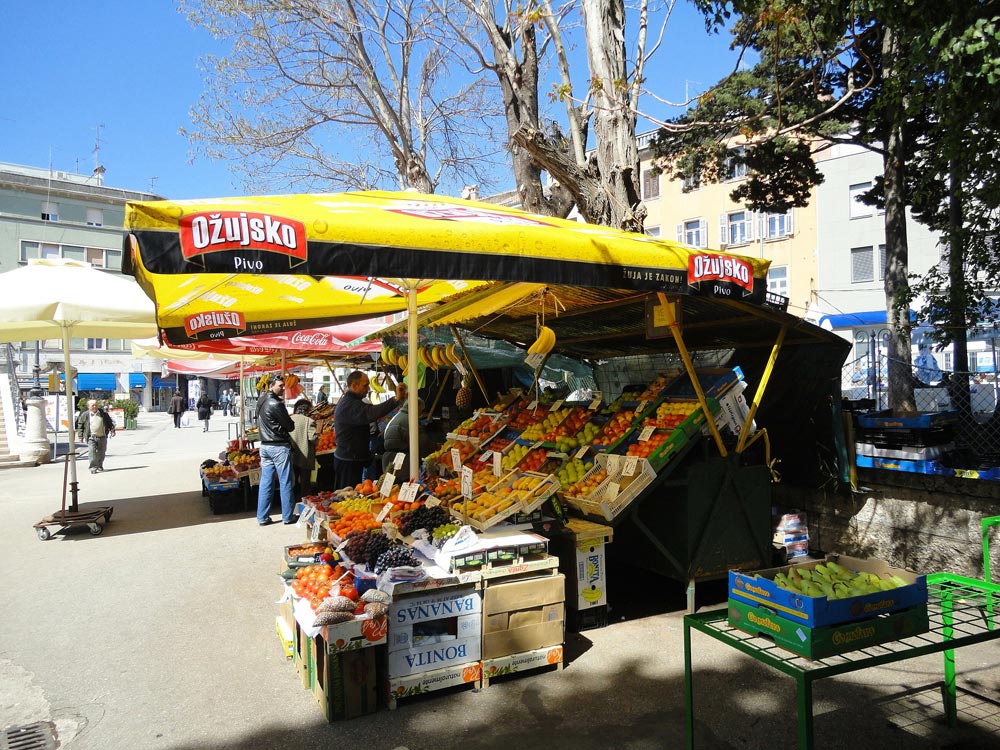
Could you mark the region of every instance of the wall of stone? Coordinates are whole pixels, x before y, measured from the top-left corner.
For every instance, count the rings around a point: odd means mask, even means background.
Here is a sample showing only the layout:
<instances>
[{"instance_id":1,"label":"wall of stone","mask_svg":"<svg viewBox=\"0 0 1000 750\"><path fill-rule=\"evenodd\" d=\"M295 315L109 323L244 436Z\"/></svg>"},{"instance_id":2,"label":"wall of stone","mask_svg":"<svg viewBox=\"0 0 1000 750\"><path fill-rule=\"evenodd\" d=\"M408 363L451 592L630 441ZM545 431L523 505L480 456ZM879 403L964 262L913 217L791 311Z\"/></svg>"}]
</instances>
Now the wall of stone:
<instances>
[{"instance_id":1,"label":"wall of stone","mask_svg":"<svg viewBox=\"0 0 1000 750\"><path fill-rule=\"evenodd\" d=\"M948 571L977 578L983 578L981 518L1000 516L1000 482L939 477L880 470L859 470L858 491L854 493L831 489L813 490L781 484L773 486L774 503L783 513L796 508L807 512L811 548L861 557L875 557L886 560L895 566L922 572ZM993 581L1000 583L1000 525L990 531L990 563Z\"/></svg>"}]
</instances>

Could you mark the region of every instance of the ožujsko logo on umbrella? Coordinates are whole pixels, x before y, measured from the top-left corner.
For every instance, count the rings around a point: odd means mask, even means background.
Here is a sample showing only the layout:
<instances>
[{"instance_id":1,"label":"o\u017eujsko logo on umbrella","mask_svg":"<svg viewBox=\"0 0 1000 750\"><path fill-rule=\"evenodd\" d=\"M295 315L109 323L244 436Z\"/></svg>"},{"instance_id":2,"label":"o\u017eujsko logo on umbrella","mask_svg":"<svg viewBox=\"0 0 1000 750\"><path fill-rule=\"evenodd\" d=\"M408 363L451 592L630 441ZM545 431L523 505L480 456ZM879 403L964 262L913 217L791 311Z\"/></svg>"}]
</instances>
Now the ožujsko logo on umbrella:
<instances>
[{"instance_id":1,"label":"o\u017eujsko logo on umbrella","mask_svg":"<svg viewBox=\"0 0 1000 750\"><path fill-rule=\"evenodd\" d=\"M223 212L197 213L182 217L179 221L181 249L185 259L210 252L245 249L280 253L302 260L307 259L307 241L304 223L295 220L265 214L233 211ZM245 270L254 270L250 266ZM238 263L236 270L240 270Z\"/></svg>"},{"instance_id":2,"label":"o\u017eujsko logo on umbrella","mask_svg":"<svg viewBox=\"0 0 1000 750\"><path fill-rule=\"evenodd\" d=\"M246 320L242 313L230 311L211 311L185 317L185 329L189 337L196 339L201 334L207 331L219 331L223 329L233 329L242 332L246 327Z\"/></svg>"},{"instance_id":3,"label":"o\u017eujsko logo on umbrella","mask_svg":"<svg viewBox=\"0 0 1000 750\"><path fill-rule=\"evenodd\" d=\"M710 254L700 254L689 257L688 278L688 283L693 286L705 281L719 281L733 283L743 288L750 294L753 290L753 269L751 264L741 259L729 256Z\"/></svg>"}]
</instances>

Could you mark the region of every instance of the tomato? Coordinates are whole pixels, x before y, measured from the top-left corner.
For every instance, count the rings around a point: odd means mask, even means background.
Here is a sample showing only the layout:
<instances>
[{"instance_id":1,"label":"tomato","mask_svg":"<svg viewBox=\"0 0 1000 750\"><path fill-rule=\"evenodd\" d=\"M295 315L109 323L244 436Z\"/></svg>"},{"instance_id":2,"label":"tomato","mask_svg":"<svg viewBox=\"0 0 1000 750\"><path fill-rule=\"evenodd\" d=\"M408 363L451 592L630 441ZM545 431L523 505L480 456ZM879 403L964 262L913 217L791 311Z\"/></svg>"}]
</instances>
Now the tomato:
<instances>
[{"instance_id":1,"label":"tomato","mask_svg":"<svg viewBox=\"0 0 1000 750\"><path fill-rule=\"evenodd\" d=\"M355 587L351 585L340 584L340 595L348 598L353 601L357 601L359 597L358 593Z\"/></svg>"},{"instance_id":2,"label":"tomato","mask_svg":"<svg viewBox=\"0 0 1000 750\"><path fill-rule=\"evenodd\" d=\"M360 602L354 611L354 615L359 615L364 614L367 603L363 602Z\"/></svg>"}]
</instances>

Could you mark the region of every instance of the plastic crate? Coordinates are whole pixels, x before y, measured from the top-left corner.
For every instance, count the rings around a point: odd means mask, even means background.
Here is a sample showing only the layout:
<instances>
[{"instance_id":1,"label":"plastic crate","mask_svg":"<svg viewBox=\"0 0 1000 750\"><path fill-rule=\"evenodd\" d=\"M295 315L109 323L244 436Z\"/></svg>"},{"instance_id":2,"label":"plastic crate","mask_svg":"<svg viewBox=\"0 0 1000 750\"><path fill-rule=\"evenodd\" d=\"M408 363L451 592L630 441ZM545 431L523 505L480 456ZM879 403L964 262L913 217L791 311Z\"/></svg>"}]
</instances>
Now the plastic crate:
<instances>
[{"instance_id":1,"label":"plastic crate","mask_svg":"<svg viewBox=\"0 0 1000 750\"><path fill-rule=\"evenodd\" d=\"M607 454L597 455L595 466L585 477L595 471L613 464L612 468L608 469L608 476L587 498L566 498L584 513L593 516L603 516L607 521L611 521L623 512L656 477L656 472L647 459L637 459L637 471L625 487L621 487L622 481L622 471L627 460L623 457L612 457ZM619 485L620 489L614 497L610 497L611 484Z\"/></svg>"},{"instance_id":2,"label":"plastic crate","mask_svg":"<svg viewBox=\"0 0 1000 750\"><path fill-rule=\"evenodd\" d=\"M209 484L208 493L208 501L211 512L216 515L241 512L246 508L245 495L241 487L237 484L236 488L226 489L213 489Z\"/></svg>"},{"instance_id":3,"label":"plastic crate","mask_svg":"<svg viewBox=\"0 0 1000 750\"><path fill-rule=\"evenodd\" d=\"M855 462L859 468L871 468L932 475L941 474L942 468L937 460L909 460L858 455Z\"/></svg>"},{"instance_id":4,"label":"plastic crate","mask_svg":"<svg viewBox=\"0 0 1000 750\"><path fill-rule=\"evenodd\" d=\"M922 429L953 424L958 421L958 411L932 412L894 413L890 410L858 415L859 426L866 428L880 430L893 429Z\"/></svg>"},{"instance_id":5,"label":"plastic crate","mask_svg":"<svg viewBox=\"0 0 1000 750\"><path fill-rule=\"evenodd\" d=\"M566 611L566 629L570 632L581 632L608 626L609 620L607 605L602 605L584 610L576 610L569 608Z\"/></svg>"},{"instance_id":6,"label":"plastic crate","mask_svg":"<svg viewBox=\"0 0 1000 750\"><path fill-rule=\"evenodd\" d=\"M742 371L739 367L731 368L696 368L696 373L703 392L708 397L717 397L735 385L739 381L744 379ZM664 395L671 397L690 398L697 398L690 377L684 373L674 379L663 391Z\"/></svg>"}]
</instances>

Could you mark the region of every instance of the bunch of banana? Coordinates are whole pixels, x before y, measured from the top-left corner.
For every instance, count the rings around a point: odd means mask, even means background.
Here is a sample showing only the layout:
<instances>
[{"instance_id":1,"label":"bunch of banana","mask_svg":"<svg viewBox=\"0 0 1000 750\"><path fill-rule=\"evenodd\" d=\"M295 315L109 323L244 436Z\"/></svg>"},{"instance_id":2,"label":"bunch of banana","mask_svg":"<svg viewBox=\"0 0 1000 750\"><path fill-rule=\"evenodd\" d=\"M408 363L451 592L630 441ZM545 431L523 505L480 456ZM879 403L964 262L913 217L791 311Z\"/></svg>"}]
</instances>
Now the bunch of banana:
<instances>
[{"instance_id":1,"label":"bunch of banana","mask_svg":"<svg viewBox=\"0 0 1000 750\"><path fill-rule=\"evenodd\" d=\"M396 364L403 372L407 372L409 358L406 354L402 354L397 356Z\"/></svg>"},{"instance_id":2,"label":"bunch of banana","mask_svg":"<svg viewBox=\"0 0 1000 750\"><path fill-rule=\"evenodd\" d=\"M454 364L461 361L461 357L458 353L456 343L450 343L445 348L445 357L449 363Z\"/></svg>"},{"instance_id":3,"label":"bunch of banana","mask_svg":"<svg viewBox=\"0 0 1000 750\"><path fill-rule=\"evenodd\" d=\"M383 345L381 353L381 357L386 364L390 366L396 366L398 363L398 354L394 347Z\"/></svg>"},{"instance_id":4,"label":"bunch of banana","mask_svg":"<svg viewBox=\"0 0 1000 750\"><path fill-rule=\"evenodd\" d=\"M451 366L452 362L447 356L446 347L442 345L438 345L428 349L429 356L438 367L447 367Z\"/></svg>"},{"instance_id":5,"label":"bunch of banana","mask_svg":"<svg viewBox=\"0 0 1000 750\"><path fill-rule=\"evenodd\" d=\"M263 373L256 384L255 387L257 391L263 391L268 389L268 381L270 377L270 373Z\"/></svg>"},{"instance_id":6,"label":"bunch of banana","mask_svg":"<svg viewBox=\"0 0 1000 750\"><path fill-rule=\"evenodd\" d=\"M850 570L834 562L819 563L812 569L800 569L795 566L791 567L787 574L779 573L774 578L775 583L781 588L811 597L820 597L825 596L829 599L845 599L851 597L895 589L909 584L904 579L894 575L883 578L875 574Z\"/></svg>"},{"instance_id":7,"label":"bunch of banana","mask_svg":"<svg viewBox=\"0 0 1000 750\"><path fill-rule=\"evenodd\" d=\"M372 390L377 394L381 394L386 392L386 390L381 382L379 377L374 377L376 378L370 379L370 385Z\"/></svg>"},{"instance_id":8,"label":"bunch of banana","mask_svg":"<svg viewBox=\"0 0 1000 750\"><path fill-rule=\"evenodd\" d=\"M552 351L556 342L556 336L553 330L543 325L540 327L538 337L528 350L528 354L546 354Z\"/></svg>"},{"instance_id":9,"label":"bunch of banana","mask_svg":"<svg viewBox=\"0 0 1000 750\"><path fill-rule=\"evenodd\" d=\"M420 346L417 351L417 354L421 363L427 368L433 370L437 370L438 366L431 354L430 348L424 346Z\"/></svg>"}]
</instances>

